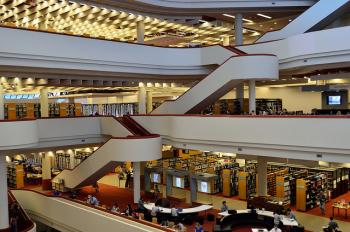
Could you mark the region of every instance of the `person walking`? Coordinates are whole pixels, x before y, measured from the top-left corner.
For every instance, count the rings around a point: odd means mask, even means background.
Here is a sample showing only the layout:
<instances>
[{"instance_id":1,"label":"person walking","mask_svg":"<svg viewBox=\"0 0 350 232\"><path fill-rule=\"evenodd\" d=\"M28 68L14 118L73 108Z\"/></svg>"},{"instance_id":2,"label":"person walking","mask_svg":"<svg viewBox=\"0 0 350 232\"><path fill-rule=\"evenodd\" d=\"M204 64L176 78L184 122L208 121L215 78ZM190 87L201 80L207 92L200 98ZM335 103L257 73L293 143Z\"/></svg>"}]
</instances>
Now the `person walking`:
<instances>
[{"instance_id":1,"label":"person walking","mask_svg":"<svg viewBox=\"0 0 350 232\"><path fill-rule=\"evenodd\" d=\"M326 214L325 206L326 202L326 200L327 200L325 195L323 191L321 190L319 194L319 205L321 212L322 216L325 216Z\"/></svg>"}]
</instances>

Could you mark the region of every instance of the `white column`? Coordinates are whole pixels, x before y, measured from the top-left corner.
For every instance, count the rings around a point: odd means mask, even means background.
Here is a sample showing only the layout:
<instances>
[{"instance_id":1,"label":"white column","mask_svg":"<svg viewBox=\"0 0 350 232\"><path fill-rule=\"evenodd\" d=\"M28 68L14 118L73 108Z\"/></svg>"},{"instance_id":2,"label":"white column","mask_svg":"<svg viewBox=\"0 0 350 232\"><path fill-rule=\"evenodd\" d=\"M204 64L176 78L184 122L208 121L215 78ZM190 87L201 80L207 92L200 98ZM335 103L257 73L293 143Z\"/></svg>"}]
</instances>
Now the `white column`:
<instances>
[{"instance_id":1,"label":"white column","mask_svg":"<svg viewBox=\"0 0 350 232\"><path fill-rule=\"evenodd\" d=\"M243 18L242 14L239 14L239 13L235 15L235 41L236 41L235 45L238 46L243 44Z\"/></svg>"},{"instance_id":2,"label":"white column","mask_svg":"<svg viewBox=\"0 0 350 232\"><path fill-rule=\"evenodd\" d=\"M267 157L258 156L257 160L258 162L257 166L258 182L258 196L267 196Z\"/></svg>"},{"instance_id":3,"label":"white column","mask_svg":"<svg viewBox=\"0 0 350 232\"><path fill-rule=\"evenodd\" d=\"M0 82L0 120L4 120L4 95L3 97L4 92L2 84Z\"/></svg>"},{"instance_id":4,"label":"white column","mask_svg":"<svg viewBox=\"0 0 350 232\"><path fill-rule=\"evenodd\" d=\"M255 80L250 80L249 83L249 113L252 113L254 111L255 114L256 112L256 97L255 84Z\"/></svg>"},{"instance_id":5,"label":"white column","mask_svg":"<svg viewBox=\"0 0 350 232\"><path fill-rule=\"evenodd\" d=\"M9 228L9 218L8 203L8 199L7 174L7 165L6 161L5 156L0 154L0 231Z\"/></svg>"},{"instance_id":6,"label":"white column","mask_svg":"<svg viewBox=\"0 0 350 232\"><path fill-rule=\"evenodd\" d=\"M46 88L42 88L40 91L40 101L41 113L41 117L49 117L49 110L48 93L48 89Z\"/></svg>"},{"instance_id":7,"label":"white column","mask_svg":"<svg viewBox=\"0 0 350 232\"><path fill-rule=\"evenodd\" d=\"M151 112L153 109L153 95L152 90L151 92L150 90L146 92L146 102L147 114Z\"/></svg>"},{"instance_id":8,"label":"white column","mask_svg":"<svg viewBox=\"0 0 350 232\"><path fill-rule=\"evenodd\" d=\"M42 186L43 190L47 190L51 189L51 156L53 156L52 152L47 152L43 154L42 161Z\"/></svg>"},{"instance_id":9,"label":"white column","mask_svg":"<svg viewBox=\"0 0 350 232\"><path fill-rule=\"evenodd\" d=\"M138 23L137 21L137 42L143 44L144 42L144 36L145 30L145 26L143 21L139 21Z\"/></svg>"},{"instance_id":10,"label":"white column","mask_svg":"<svg viewBox=\"0 0 350 232\"><path fill-rule=\"evenodd\" d=\"M138 91L139 89L138 94L138 106L139 114L146 114L146 90L144 86L142 85L140 85Z\"/></svg>"},{"instance_id":11,"label":"white column","mask_svg":"<svg viewBox=\"0 0 350 232\"><path fill-rule=\"evenodd\" d=\"M134 198L134 203L137 203L140 198L141 194L140 174L140 162L133 162L133 178Z\"/></svg>"},{"instance_id":12,"label":"white column","mask_svg":"<svg viewBox=\"0 0 350 232\"><path fill-rule=\"evenodd\" d=\"M229 46L230 44L230 37L228 36L223 36L223 38L222 45L225 46Z\"/></svg>"},{"instance_id":13,"label":"white column","mask_svg":"<svg viewBox=\"0 0 350 232\"><path fill-rule=\"evenodd\" d=\"M239 84L236 87L236 96L235 96L238 101L239 101L240 105L240 113L244 112L243 111L244 95L244 84L243 82Z\"/></svg>"},{"instance_id":14,"label":"white column","mask_svg":"<svg viewBox=\"0 0 350 232\"><path fill-rule=\"evenodd\" d=\"M69 149L68 151L67 149L67 154L69 154L70 158L70 163L69 167L70 169L74 169L75 165L75 151L73 149Z\"/></svg>"}]
</instances>

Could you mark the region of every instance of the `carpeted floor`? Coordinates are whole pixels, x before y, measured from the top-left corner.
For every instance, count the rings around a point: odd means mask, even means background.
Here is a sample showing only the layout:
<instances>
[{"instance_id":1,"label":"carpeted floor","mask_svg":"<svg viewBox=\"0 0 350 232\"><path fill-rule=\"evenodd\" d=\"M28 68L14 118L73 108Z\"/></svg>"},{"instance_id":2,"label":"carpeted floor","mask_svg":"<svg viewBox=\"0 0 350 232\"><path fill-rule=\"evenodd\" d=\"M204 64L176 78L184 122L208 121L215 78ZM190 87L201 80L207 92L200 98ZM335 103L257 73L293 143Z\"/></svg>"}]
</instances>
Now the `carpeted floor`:
<instances>
[{"instance_id":1,"label":"carpeted floor","mask_svg":"<svg viewBox=\"0 0 350 232\"><path fill-rule=\"evenodd\" d=\"M326 215L322 217L326 217L328 218L332 216L333 216L333 211L332 207L333 203L339 201L343 199L347 202L350 202L350 192L349 192L345 194L340 196L340 197L333 199L326 203ZM349 217L345 218L345 211L344 209L340 209L339 214L337 209L335 209L334 212L334 217L336 220L347 221L345 222L350 222L350 210L348 210L348 216ZM306 213L314 215L321 216L321 211L319 207L312 209L307 211Z\"/></svg>"}]
</instances>

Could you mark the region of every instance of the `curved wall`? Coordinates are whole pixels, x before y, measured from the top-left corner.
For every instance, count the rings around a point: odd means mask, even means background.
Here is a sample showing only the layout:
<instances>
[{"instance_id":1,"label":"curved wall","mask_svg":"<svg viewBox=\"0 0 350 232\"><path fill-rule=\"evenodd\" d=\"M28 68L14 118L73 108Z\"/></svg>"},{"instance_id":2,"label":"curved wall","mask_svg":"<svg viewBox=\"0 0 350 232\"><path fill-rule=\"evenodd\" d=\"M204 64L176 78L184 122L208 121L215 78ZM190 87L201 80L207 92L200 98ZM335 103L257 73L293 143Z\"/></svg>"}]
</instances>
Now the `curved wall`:
<instances>
[{"instance_id":1,"label":"curved wall","mask_svg":"<svg viewBox=\"0 0 350 232\"><path fill-rule=\"evenodd\" d=\"M39 135L37 125L37 120L25 120L23 121L0 121L0 150L16 149L29 147L36 145L39 141Z\"/></svg>"}]
</instances>

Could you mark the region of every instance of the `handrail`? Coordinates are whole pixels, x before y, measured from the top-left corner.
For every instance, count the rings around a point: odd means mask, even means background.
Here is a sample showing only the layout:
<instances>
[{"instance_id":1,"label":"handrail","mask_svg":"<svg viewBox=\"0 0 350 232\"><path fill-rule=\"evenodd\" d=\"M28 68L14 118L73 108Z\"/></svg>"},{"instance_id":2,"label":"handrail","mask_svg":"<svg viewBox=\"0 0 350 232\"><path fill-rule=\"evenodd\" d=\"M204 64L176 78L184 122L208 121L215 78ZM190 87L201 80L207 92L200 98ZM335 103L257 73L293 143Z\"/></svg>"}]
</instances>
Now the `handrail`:
<instances>
[{"instance_id":1,"label":"handrail","mask_svg":"<svg viewBox=\"0 0 350 232\"><path fill-rule=\"evenodd\" d=\"M136 115L132 115L132 117L145 116L157 117L158 116L165 116L186 117L204 117L213 118L217 117L224 118L279 118L283 119L288 118L326 118L339 119L350 118L350 115L212 115L192 114L151 114L153 115L145 114L140 114Z\"/></svg>"},{"instance_id":2,"label":"handrail","mask_svg":"<svg viewBox=\"0 0 350 232\"><path fill-rule=\"evenodd\" d=\"M232 47L226 47L222 46L222 47L227 49L238 54L236 55L231 56L228 58L221 64L213 70L206 75L206 77L196 83L184 92L175 100L166 100L158 107L161 107L161 105L167 102L173 102L178 100L186 94L197 85L206 78L208 77L214 72L230 60L230 59L238 57L253 56L275 56L276 58L276 55L272 54L248 54L236 48ZM155 109L151 111L151 115L152 113ZM237 53L241 53L239 54Z\"/></svg>"},{"instance_id":3,"label":"handrail","mask_svg":"<svg viewBox=\"0 0 350 232\"><path fill-rule=\"evenodd\" d=\"M19 216L18 214L19 219L17 225L18 223L18 231L25 232L32 230L34 227L34 223L23 209L18 202L10 190L8 191L9 205L10 207L12 203L17 203L17 204L19 208Z\"/></svg>"},{"instance_id":4,"label":"handrail","mask_svg":"<svg viewBox=\"0 0 350 232\"><path fill-rule=\"evenodd\" d=\"M112 215L116 216L133 221L144 225L148 226L164 231L169 232L173 232L173 230L168 229L161 226L157 224L152 223L144 220L140 220L120 214L116 213L113 213L110 211L101 207L96 207L92 205L86 203L86 202L78 200L63 196L59 196L49 195L44 193L29 189L21 189L15 191L24 191L33 192L41 195L46 197L55 198L59 198L70 201L76 203L95 209L108 213Z\"/></svg>"}]
</instances>

